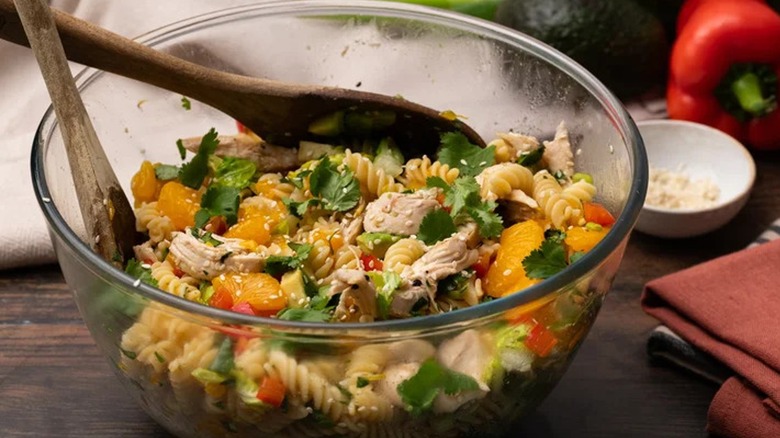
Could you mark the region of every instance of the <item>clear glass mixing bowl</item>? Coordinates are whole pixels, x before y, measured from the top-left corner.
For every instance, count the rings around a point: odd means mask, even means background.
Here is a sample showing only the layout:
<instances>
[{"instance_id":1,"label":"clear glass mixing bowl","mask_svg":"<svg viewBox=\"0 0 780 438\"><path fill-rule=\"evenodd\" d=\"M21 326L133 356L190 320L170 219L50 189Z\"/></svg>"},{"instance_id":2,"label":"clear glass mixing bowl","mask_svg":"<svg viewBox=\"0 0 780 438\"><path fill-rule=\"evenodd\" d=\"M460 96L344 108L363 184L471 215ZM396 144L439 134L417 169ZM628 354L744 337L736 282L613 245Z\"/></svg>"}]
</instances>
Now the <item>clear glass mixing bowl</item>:
<instances>
[{"instance_id":1,"label":"clear glass mixing bowl","mask_svg":"<svg viewBox=\"0 0 780 438\"><path fill-rule=\"evenodd\" d=\"M32 163L34 183L66 281L73 290L80 311L97 344L131 394L151 416L176 435L277 437L326 436L500 436L513 422L537 406L560 379L594 321L621 261L627 240L643 201L647 180L646 157L636 127L618 101L594 77L559 52L523 35L484 21L445 12L395 3L356 1L284 1L230 9L182 21L145 35L140 41L189 60L225 70L291 82L329 85L399 95L433 108L454 110L486 138L511 130L549 138L560 121L566 121L574 143L577 167L591 173L599 189L598 199L618 217L613 229L594 250L564 271L519 293L466 309L426 317L361 324L314 324L253 317L202 306L142 284L98 257L89 247L56 118L50 109L44 117L33 146ZM131 176L144 158L153 162L177 162L176 139L202 134L212 126L223 132L233 132L233 120L195 101L191 111L182 110L181 96L110 74L88 69L78 76L81 93L107 155L127 193ZM430 356L457 343L464 345L464 358L484 365L488 387L468 394L469 400L445 400L440 394L430 410L414 416L388 397L377 396L382 379L399 378L397 372L405 363ZM239 378L226 384L214 383L192 371L209 366L220 347L232 347ZM257 383L268 373L280 374L292 394L278 410L252 400ZM554 337L553 346L543 356L526 347L535 327ZM355 373L373 377L364 391L348 385Z\"/></svg>"}]
</instances>

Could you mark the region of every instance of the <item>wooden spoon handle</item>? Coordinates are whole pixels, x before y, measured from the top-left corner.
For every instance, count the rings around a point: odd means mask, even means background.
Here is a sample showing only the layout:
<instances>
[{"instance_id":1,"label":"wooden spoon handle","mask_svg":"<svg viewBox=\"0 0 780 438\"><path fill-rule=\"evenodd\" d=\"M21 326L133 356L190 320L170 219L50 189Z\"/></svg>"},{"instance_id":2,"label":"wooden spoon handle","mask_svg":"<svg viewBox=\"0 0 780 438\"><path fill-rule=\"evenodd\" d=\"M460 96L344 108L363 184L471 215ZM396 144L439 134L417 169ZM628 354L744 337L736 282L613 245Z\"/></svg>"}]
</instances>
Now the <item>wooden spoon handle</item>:
<instances>
[{"instance_id":1,"label":"wooden spoon handle","mask_svg":"<svg viewBox=\"0 0 780 438\"><path fill-rule=\"evenodd\" d=\"M74 82L49 8L45 0L16 0L22 25L29 38L30 45L36 57L53 103L65 144L81 211L86 228L92 238L90 243L96 251L109 261L119 261L130 256L134 239L122 230L132 230L132 224L128 224L133 213L98 139Z\"/></svg>"}]
</instances>

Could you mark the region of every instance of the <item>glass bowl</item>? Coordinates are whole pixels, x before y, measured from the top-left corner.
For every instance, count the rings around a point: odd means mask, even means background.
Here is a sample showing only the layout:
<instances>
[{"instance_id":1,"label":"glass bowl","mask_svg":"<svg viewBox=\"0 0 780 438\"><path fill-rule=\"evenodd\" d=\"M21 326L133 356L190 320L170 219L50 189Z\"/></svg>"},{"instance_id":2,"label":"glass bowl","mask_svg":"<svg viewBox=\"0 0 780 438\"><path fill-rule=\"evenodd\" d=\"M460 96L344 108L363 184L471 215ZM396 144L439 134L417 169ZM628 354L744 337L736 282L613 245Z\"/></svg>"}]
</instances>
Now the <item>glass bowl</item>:
<instances>
[{"instance_id":1,"label":"glass bowl","mask_svg":"<svg viewBox=\"0 0 780 438\"><path fill-rule=\"evenodd\" d=\"M473 307L425 317L369 323L323 324L285 321L244 315L202 306L139 283L90 251L54 112L45 114L33 144L32 167L35 189L46 218L62 271L94 340L130 394L158 422L178 436L298 437L309 436L499 436L515 421L536 407L559 381L593 323L615 275L647 189L647 162L638 130L618 101L592 75L563 55L531 38L485 21L431 9L394 3L355 1L285 1L229 9L182 21L143 36L140 41L185 59L230 71L292 82L339 86L402 96L436 109L455 111L487 139L509 129L549 139L560 121L566 121L575 147L577 168L589 172L597 182L598 200L618 217L608 235L591 251L567 269L523 291ZM234 121L197 101L185 112L179 95L89 68L77 77L81 93L107 155L127 193L132 175L144 159L154 162L178 162L174 141L216 128L221 132L234 132ZM456 354L458 362L481 368L484 385L449 397L444 381L435 376L415 385L418 409L409 412L409 397L402 400L391 388L427 357ZM256 393L264 375L280 376L288 394L279 408L258 402ZM232 360L233 377L227 382L197 369L208 369L220 354Z\"/></svg>"}]
</instances>

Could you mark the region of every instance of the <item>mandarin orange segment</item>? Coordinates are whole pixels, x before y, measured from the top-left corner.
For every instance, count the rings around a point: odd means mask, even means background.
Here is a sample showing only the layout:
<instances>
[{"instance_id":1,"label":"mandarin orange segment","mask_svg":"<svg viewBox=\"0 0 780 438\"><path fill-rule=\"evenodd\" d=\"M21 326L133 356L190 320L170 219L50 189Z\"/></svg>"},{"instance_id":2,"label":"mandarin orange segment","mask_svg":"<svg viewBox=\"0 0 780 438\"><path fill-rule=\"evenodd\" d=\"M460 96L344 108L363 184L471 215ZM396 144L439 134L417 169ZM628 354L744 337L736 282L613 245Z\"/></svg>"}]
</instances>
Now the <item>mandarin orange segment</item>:
<instances>
[{"instance_id":1,"label":"mandarin orange segment","mask_svg":"<svg viewBox=\"0 0 780 438\"><path fill-rule=\"evenodd\" d=\"M234 305L242 303L249 303L258 315L268 316L276 313L287 305L287 299L281 289L280 284L276 279L266 273L231 273L217 276L211 281L216 291L223 290L229 293L233 298Z\"/></svg>"},{"instance_id":2,"label":"mandarin orange segment","mask_svg":"<svg viewBox=\"0 0 780 438\"><path fill-rule=\"evenodd\" d=\"M227 238L236 238L253 241L260 245L267 245L271 237L271 224L266 220L260 217L254 217L252 218L243 220L230 227L224 235Z\"/></svg>"},{"instance_id":3,"label":"mandarin orange segment","mask_svg":"<svg viewBox=\"0 0 780 438\"><path fill-rule=\"evenodd\" d=\"M590 230L584 227L575 227L566 231L565 243L572 252L585 252L589 251L601 241L609 231L609 227L604 227L600 230Z\"/></svg>"},{"instance_id":4,"label":"mandarin orange segment","mask_svg":"<svg viewBox=\"0 0 780 438\"><path fill-rule=\"evenodd\" d=\"M500 244L495 261L488 271L484 284L486 292L491 296L497 298L516 292L539 282L541 280L528 278L522 265L522 261L534 250L540 247L544 239L544 229L538 222L530 220L516 224L504 230L500 239Z\"/></svg>"},{"instance_id":5,"label":"mandarin orange segment","mask_svg":"<svg viewBox=\"0 0 780 438\"><path fill-rule=\"evenodd\" d=\"M160 213L170 218L175 228L179 230L194 226L194 216L200 208L200 203L201 193L198 191L185 186L178 182L174 181L170 181L163 186L158 201L157 208Z\"/></svg>"},{"instance_id":6,"label":"mandarin orange segment","mask_svg":"<svg viewBox=\"0 0 780 438\"><path fill-rule=\"evenodd\" d=\"M154 167L150 161L144 161L139 170L132 178L131 183L131 189L134 199L134 206L138 207L144 203L148 203L157 200L162 186L161 182L157 180Z\"/></svg>"}]
</instances>

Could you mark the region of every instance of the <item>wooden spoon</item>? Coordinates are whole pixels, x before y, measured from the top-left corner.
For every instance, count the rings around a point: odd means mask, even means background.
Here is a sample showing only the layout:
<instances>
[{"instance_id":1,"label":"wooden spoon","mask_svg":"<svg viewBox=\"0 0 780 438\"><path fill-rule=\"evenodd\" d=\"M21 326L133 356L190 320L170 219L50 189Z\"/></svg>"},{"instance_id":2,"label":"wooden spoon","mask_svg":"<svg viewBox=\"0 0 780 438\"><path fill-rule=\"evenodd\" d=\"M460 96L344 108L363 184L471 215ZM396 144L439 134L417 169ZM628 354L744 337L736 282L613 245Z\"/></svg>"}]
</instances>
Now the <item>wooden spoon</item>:
<instances>
[{"instance_id":1,"label":"wooden spoon","mask_svg":"<svg viewBox=\"0 0 780 438\"><path fill-rule=\"evenodd\" d=\"M160 87L199 100L233 117L272 144L295 147L301 139L323 140L322 136L314 135L309 129L312 123L342 111L348 111L360 121L367 115L370 123L377 111L395 121L383 130L381 134L391 136L401 145L426 153L435 152L441 132L460 131L474 144L484 147L484 142L475 131L460 121L443 117L438 111L396 97L339 88L293 84L232 74L208 68L162 53L56 10L54 16L68 59ZM0 0L0 38L22 45L28 45L11 0Z\"/></svg>"},{"instance_id":2,"label":"wooden spoon","mask_svg":"<svg viewBox=\"0 0 780 438\"><path fill-rule=\"evenodd\" d=\"M124 260L132 254L136 236L133 211L118 181L100 144L77 89L65 56L50 9L45 0L16 0L21 20L47 86L57 117L65 144L81 212L87 231L92 238L90 243L93 249L107 260L121 268Z\"/></svg>"}]
</instances>

